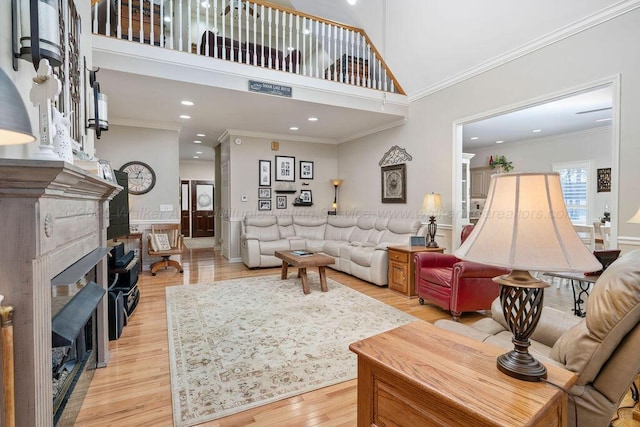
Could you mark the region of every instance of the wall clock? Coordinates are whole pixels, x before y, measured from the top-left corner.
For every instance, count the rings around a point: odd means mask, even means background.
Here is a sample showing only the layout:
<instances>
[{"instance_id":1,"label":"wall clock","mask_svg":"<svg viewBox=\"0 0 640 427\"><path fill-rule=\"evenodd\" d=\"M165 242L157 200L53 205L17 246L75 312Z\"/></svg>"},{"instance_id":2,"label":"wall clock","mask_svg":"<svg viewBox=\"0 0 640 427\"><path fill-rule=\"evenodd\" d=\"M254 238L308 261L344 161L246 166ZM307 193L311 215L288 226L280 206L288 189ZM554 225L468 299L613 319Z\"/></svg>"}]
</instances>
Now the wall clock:
<instances>
[{"instance_id":1,"label":"wall clock","mask_svg":"<svg viewBox=\"0 0 640 427\"><path fill-rule=\"evenodd\" d=\"M155 186L156 180L156 176L154 171L148 164L138 161L132 161L124 164L120 169L123 172L128 173L128 190L130 194L138 195L147 193Z\"/></svg>"}]
</instances>

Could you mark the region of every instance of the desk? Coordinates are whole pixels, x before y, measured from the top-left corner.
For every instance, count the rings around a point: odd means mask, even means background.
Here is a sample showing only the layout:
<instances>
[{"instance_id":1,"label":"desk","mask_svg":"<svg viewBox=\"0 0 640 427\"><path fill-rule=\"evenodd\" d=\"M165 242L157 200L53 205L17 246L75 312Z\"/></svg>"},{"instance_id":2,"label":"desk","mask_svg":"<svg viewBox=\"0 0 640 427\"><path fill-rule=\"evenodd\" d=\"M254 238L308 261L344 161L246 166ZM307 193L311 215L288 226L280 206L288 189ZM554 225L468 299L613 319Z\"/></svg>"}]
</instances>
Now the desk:
<instances>
[{"instance_id":1,"label":"desk","mask_svg":"<svg viewBox=\"0 0 640 427\"><path fill-rule=\"evenodd\" d=\"M573 311L576 316L585 317L586 313L582 308L582 304L586 301L582 298L586 298L589 294L591 284L595 283L599 277L599 275L591 275L587 276L582 273L558 272L548 272L543 274L546 276L561 278L570 280L572 287L574 302L574 307ZM576 293L576 284L578 288L578 293Z\"/></svg>"},{"instance_id":2,"label":"desk","mask_svg":"<svg viewBox=\"0 0 640 427\"><path fill-rule=\"evenodd\" d=\"M521 381L503 374L496 367L497 356L506 353L504 349L445 330L423 321L418 321L351 344L350 349L358 355L357 414L357 425L361 427L390 425L399 426L506 426L565 426L567 421L567 395L556 387L546 383ZM548 381L566 389L570 388L578 379L573 373L553 365L547 365Z\"/></svg>"},{"instance_id":3,"label":"desk","mask_svg":"<svg viewBox=\"0 0 640 427\"><path fill-rule=\"evenodd\" d=\"M131 233L127 235L121 236L118 237L113 239L114 243L118 241L118 239L125 240L139 240L139 251L138 256L140 259L140 271L142 271L143 267L143 233L141 232L134 232L136 233Z\"/></svg>"}]
</instances>

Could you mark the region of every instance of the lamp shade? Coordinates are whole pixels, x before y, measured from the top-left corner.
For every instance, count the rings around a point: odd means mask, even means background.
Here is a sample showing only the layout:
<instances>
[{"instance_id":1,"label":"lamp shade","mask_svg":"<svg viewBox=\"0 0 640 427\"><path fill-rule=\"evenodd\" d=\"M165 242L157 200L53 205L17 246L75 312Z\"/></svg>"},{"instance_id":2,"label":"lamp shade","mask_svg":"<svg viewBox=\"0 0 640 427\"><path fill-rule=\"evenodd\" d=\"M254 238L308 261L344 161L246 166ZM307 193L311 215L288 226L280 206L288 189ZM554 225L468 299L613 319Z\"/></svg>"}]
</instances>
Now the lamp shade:
<instances>
[{"instance_id":1,"label":"lamp shade","mask_svg":"<svg viewBox=\"0 0 640 427\"><path fill-rule=\"evenodd\" d=\"M16 87L4 71L0 69L0 145L8 145L29 143L36 140L32 133L30 121L24 104Z\"/></svg>"},{"instance_id":2,"label":"lamp shade","mask_svg":"<svg viewBox=\"0 0 640 427\"><path fill-rule=\"evenodd\" d=\"M430 193L430 194L425 195L421 212L422 214L430 216L435 216L439 215L442 209L441 199L441 195L439 194Z\"/></svg>"},{"instance_id":3,"label":"lamp shade","mask_svg":"<svg viewBox=\"0 0 640 427\"><path fill-rule=\"evenodd\" d=\"M627 222L628 223L640 223L640 209L639 209L634 216L630 218Z\"/></svg>"},{"instance_id":4,"label":"lamp shade","mask_svg":"<svg viewBox=\"0 0 640 427\"><path fill-rule=\"evenodd\" d=\"M517 270L581 272L599 271L602 266L588 249L575 231L566 209L558 173L515 173L492 175L488 196L481 216L473 231L455 253L458 258Z\"/></svg>"},{"instance_id":5,"label":"lamp shade","mask_svg":"<svg viewBox=\"0 0 640 427\"><path fill-rule=\"evenodd\" d=\"M343 180L341 179L331 179L330 181L332 185L336 187L340 186Z\"/></svg>"}]
</instances>

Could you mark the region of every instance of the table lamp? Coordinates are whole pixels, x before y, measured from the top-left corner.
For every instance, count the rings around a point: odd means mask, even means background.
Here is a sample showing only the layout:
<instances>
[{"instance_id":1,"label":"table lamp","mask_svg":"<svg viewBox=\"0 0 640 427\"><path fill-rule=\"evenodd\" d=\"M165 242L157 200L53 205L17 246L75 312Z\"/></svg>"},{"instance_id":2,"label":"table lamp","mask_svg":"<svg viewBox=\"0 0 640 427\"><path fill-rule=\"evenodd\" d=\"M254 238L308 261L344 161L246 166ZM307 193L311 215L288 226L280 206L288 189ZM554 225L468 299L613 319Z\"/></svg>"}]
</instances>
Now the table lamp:
<instances>
[{"instance_id":1,"label":"table lamp","mask_svg":"<svg viewBox=\"0 0 640 427\"><path fill-rule=\"evenodd\" d=\"M640 208L635 214L635 215L630 218L630 219L625 222L630 223L640 223Z\"/></svg>"},{"instance_id":2,"label":"table lamp","mask_svg":"<svg viewBox=\"0 0 640 427\"><path fill-rule=\"evenodd\" d=\"M35 140L35 136L32 134L30 121L24 104L16 87L4 71L0 68L0 145L8 145L29 143Z\"/></svg>"},{"instance_id":3,"label":"table lamp","mask_svg":"<svg viewBox=\"0 0 640 427\"><path fill-rule=\"evenodd\" d=\"M500 371L512 377L533 382L546 378L546 368L528 352L529 338L537 326L542 310L544 289L548 284L531 276L528 270L551 272L583 272L600 270L602 266L588 249L575 231L566 209L558 173L507 173L492 176L485 206L480 218L470 235L454 254L460 259L513 269L510 274L497 277L492 280L500 284L500 299L505 319L513 335L514 350L497 357L497 366Z\"/></svg>"},{"instance_id":4,"label":"table lamp","mask_svg":"<svg viewBox=\"0 0 640 427\"><path fill-rule=\"evenodd\" d=\"M425 195L422 208L421 213L429 217L429 222L427 226L428 241L425 247L438 248L438 244L434 241L437 228L435 217L440 214L442 207L440 194L433 193Z\"/></svg>"}]
</instances>

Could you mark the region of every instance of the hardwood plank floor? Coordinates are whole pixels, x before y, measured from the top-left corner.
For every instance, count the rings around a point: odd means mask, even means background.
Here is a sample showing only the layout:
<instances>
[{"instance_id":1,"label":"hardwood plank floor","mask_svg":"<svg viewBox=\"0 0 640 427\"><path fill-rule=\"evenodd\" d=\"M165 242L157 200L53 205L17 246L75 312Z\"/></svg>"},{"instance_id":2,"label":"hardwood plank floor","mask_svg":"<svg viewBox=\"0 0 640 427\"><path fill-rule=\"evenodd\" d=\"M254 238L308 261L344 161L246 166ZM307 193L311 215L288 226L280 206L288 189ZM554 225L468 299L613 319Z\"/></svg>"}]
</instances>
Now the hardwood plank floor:
<instances>
[{"instance_id":1,"label":"hardwood plank floor","mask_svg":"<svg viewBox=\"0 0 640 427\"><path fill-rule=\"evenodd\" d=\"M111 359L108 367L96 370L94 377L75 424L79 426L169 426L173 425L165 300L165 287L201 283L251 276L279 274L280 268L248 270L242 263L229 263L215 251L208 249L186 250L183 256L184 274L179 274L173 269L158 272L154 278L147 270L140 276L139 285L141 296L139 305L119 339L110 343ZM356 424L356 380L352 380L213 421L200 425L210 427L249 426L352 426ZM376 286L342 273L327 269L329 278L428 322L450 317L449 313L429 305L420 306L417 299L408 299L387 289ZM622 418L616 426L640 426L640 422L631 420L631 409L621 410ZM483 313L464 313L461 319L461 323L471 323L483 317Z\"/></svg>"}]
</instances>

